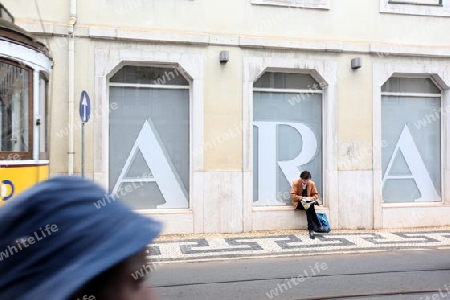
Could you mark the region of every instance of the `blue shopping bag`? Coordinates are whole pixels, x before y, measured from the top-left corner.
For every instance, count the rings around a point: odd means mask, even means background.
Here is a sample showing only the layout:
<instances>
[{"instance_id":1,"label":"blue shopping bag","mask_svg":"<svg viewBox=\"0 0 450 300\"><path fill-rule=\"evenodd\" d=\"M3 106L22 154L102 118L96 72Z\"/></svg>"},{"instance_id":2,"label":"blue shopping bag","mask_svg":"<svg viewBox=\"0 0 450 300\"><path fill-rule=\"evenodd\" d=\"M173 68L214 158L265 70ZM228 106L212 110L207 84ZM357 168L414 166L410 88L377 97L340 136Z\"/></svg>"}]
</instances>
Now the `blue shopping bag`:
<instances>
[{"instance_id":1,"label":"blue shopping bag","mask_svg":"<svg viewBox=\"0 0 450 300\"><path fill-rule=\"evenodd\" d=\"M323 232L327 233L331 231L331 229L326 213L316 213L317 216L323 228Z\"/></svg>"}]
</instances>

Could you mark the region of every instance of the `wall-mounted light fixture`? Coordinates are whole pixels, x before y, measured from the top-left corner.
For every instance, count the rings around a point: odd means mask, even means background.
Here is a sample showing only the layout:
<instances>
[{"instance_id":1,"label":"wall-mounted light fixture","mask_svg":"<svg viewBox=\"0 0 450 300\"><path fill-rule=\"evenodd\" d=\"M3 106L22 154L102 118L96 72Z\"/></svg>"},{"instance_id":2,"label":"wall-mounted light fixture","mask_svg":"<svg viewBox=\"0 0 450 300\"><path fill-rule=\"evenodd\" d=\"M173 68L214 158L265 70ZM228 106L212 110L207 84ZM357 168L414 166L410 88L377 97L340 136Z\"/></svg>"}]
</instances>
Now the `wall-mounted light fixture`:
<instances>
[{"instance_id":1,"label":"wall-mounted light fixture","mask_svg":"<svg viewBox=\"0 0 450 300\"><path fill-rule=\"evenodd\" d=\"M223 64L227 63L229 60L229 51L221 51L220 54L220 63Z\"/></svg>"},{"instance_id":2,"label":"wall-mounted light fixture","mask_svg":"<svg viewBox=\"0 0 450 300\"><path fill-rule=\"evenodd\" d=\"M351 69L357 69L361 68L362 64L362 61L360 57L356 57L358 58L353 58L351 61Z\"/></svg>"}]
</instances>

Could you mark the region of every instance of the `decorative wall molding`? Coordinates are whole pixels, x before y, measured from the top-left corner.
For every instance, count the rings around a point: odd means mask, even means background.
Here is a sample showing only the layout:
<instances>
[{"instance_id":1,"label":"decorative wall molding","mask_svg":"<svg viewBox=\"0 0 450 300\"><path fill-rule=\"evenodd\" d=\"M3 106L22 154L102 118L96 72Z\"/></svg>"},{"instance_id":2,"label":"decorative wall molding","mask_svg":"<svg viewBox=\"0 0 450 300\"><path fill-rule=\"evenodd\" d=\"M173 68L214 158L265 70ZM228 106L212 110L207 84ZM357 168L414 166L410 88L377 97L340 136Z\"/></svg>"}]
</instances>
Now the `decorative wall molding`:
<instances>
[{"instance_id":1,"label":"decorative wall molding","mask_svg":"<svg viewBox=\"0 0 450 300\"><path fill-rule=\"evenodd\" d=\"M385 57L389 55L408 56L437 57L450 58L450 47L426 45L411 45L404 43L393 42L393 43L362 42L342 41L319 41L306 38L302 39L294 38L291 39L260 36L220 34L211 33L187 33L179 31L167 32L153 30L119 29L111 27L83 26L76 26L76 37L100 40L139 42L146 41L177 45L178 44L208 46L234 46L249 49L286 50L311 50L323 52L374 54ZM61 38L66 37L67 33L66 26L55 24L47 24L44 34L42 28L33 23L21 23L20 26L31 33L37 36L46 36L51 35L55 38ZM61 42L55 46L63 46L65 42ZM433 31L432 26L428 30Z\"/></svg>"}]
</instances>

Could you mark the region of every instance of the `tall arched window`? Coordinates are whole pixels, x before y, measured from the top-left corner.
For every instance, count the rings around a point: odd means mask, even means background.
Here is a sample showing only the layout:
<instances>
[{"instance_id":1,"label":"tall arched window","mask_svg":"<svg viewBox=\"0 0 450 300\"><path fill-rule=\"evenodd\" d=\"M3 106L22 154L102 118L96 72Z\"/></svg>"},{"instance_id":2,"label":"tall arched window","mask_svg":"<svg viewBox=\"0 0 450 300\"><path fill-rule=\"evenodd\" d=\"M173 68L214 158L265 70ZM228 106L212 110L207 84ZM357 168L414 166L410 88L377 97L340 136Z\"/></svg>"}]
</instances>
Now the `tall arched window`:
<instances>
[{"instance_id":1,"label":"tall arched window","mask_svg":"<svg viewBox=\"0 0 450 300\"><path fill-rule=\"evenodd\" d=\"M382 87L381 111L382 165L383 199L384 203L415 202L426 202L441 201L441 125L442 95L440 90L430 78L403 78L391 77Z\"/></svg>"},{"instance_id":2,"label":"tall arched window","mask_svg":"<svg viewBox=\"0 0 450 300\"><path fill-rule=\"evenodd\" d=\"M116 73L110 80L110 105L114 103L117 108L110 111L109 154L109 186L113 193L119 196L137 209L174 208L188 208L190 163L189 138L190 126L189 83L180 71L175 68L167 68L135 66L125 66Z\"/></svg>"},{"instance_id":3,"label":"tall arched window","mask_svg":"<svg viewBox=\"0 0 450 300\"><path fill-rule=\"evenodd\" d=\"M290 199L289 192L292 181L298 178L300 173L304 170L309 170L320 192L322 188L322 88L326 83L319 84L310 74L265 72L254 84L253 91L253 199L255 206L274 205L290 205Z\"/></svg>"}]
</instances>

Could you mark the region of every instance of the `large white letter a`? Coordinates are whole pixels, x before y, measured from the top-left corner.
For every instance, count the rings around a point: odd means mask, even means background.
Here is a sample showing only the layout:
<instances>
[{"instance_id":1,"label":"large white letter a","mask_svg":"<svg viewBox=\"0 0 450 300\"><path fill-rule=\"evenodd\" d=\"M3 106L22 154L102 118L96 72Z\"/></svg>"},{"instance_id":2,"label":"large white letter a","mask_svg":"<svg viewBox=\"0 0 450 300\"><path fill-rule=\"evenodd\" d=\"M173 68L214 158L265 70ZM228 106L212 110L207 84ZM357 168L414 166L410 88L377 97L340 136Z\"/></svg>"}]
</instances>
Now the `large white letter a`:
<instances>
[{"instance_id":1,"label":"large white letter a","mask_svg":"<svg viewBox=\"0 0 450 300\"><path fill-rule=\"evenodd\" d=\"M162 143L151 121L146 120L124 165L112 192L113 195L116 195L121 184L127 182L155 182L158 186L163 196L166 203L158 206L158 208L188 208L188 202L185 189L172 164L169 157L165 154ZM152 177L147 178L129 179L125 177L128 172L137 152L140 150L147 165L152 172Z\"/></svg>"},{"instance_id":2,"label":"large white letter a","mask_svg":"<svg viewBox=\"0 0 450 300\"><path fill-rule=\"evenodd\" d=\"M407 126L406 125L402 131L386 170L384 174L382 183L384 189L384 185L387 180L402 179L412 179L416 182L417 187L421 194L421 198L415 199L416 202L423 202L442 201L438 194L423 160ZM392 176L389 175L391 169L394 161L397 155L398 151L401 151L412 175Z\"/></svg>"}]
</instances>

